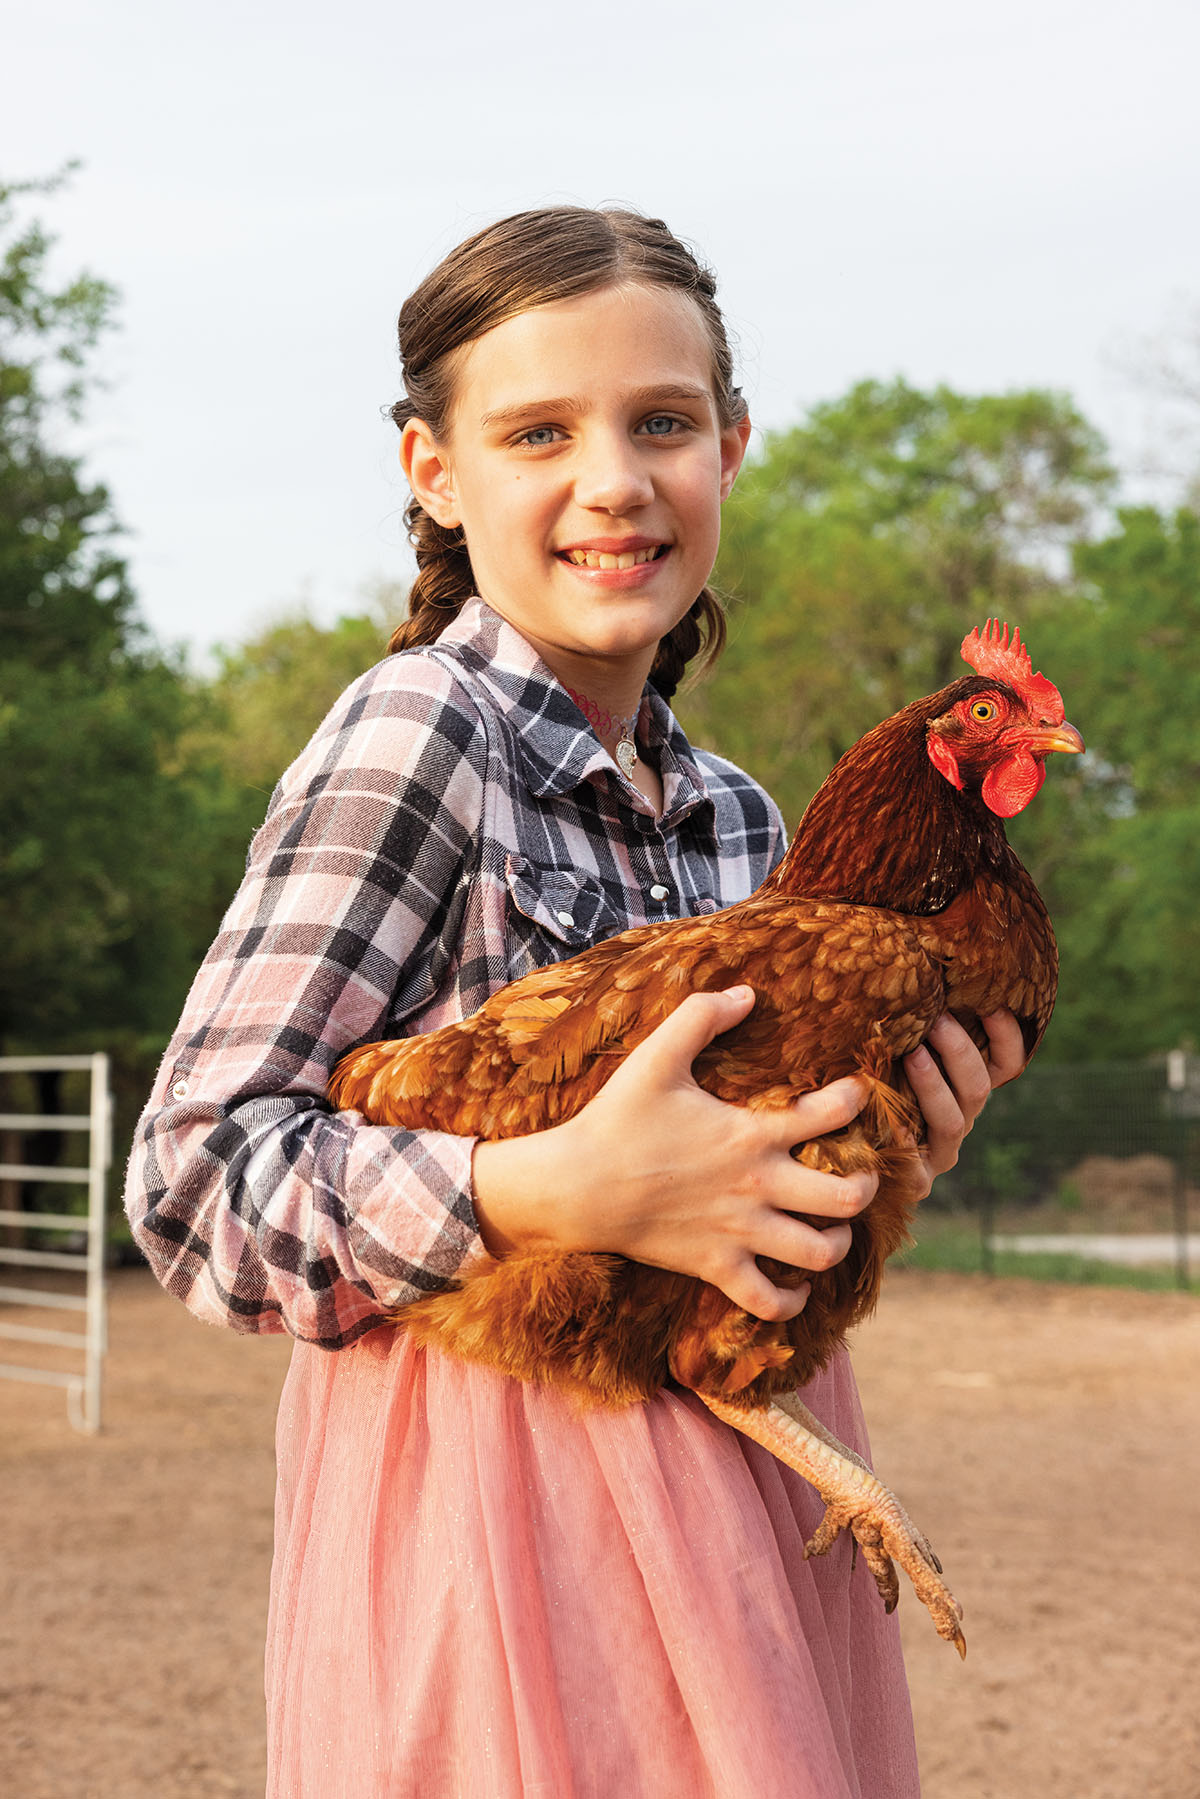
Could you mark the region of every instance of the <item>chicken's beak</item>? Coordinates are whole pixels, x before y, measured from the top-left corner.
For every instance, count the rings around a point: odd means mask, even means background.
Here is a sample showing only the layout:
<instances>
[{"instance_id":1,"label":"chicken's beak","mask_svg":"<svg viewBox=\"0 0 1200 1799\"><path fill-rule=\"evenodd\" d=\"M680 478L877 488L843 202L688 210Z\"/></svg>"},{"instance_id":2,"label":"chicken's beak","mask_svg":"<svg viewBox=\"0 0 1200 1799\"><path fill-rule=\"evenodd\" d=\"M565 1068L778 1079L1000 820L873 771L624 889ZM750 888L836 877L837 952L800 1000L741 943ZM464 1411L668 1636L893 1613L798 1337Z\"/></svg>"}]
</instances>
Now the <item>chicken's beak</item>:
<instances>
[{"instance_id":1,"label":"chicken's beak","mask_svg":"<svg viewBox=\"0 0 1200 1799\"><path fill-rule=\"evenodd\" d=\"M1067 722L1058 726L1030 734L1027 743L1033 754L1041 756L1057 751L1074 754L1083 753L1085 749L1084 741L1078 730Z\"/></svg>"}]
</instances>

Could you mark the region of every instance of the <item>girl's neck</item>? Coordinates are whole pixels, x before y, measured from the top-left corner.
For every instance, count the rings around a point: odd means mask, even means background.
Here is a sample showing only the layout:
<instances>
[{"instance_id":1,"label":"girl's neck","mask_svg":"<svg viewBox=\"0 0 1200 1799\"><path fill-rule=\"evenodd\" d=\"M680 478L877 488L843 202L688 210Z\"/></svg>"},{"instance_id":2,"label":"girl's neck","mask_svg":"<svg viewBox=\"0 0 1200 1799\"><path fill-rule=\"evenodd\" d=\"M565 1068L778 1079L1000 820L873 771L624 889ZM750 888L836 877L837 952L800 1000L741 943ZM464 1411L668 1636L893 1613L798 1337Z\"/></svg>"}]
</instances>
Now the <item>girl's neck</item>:
<instances>
[{"instance_id":1,"label":"girl's neck","mask_svg":"<svg viewBox=\"0 0 1200 1799\"><path fill-rule=\"evenodd\" d=\"M603 728L606 717L613 722L613 729L619 730L621 722L637 714L641 706L648 668L622 666L612 667L592 658L558 656L552 659L542 650L540 654L562 686L571 694L586 702L581 708L587 715L594 728Z\"/></svg>"},{"instance_id":2,"label":"girl's neck","mask_svg":"<svg viewBox=\"0 0 1200 1799\"><path fill-rule=\"evenodd\" d=\"M565 687L574 704L588 720L599 740L637 790L650 802L656 818L661 817L664 805L664 791L659 771L645 757L645 745L637 740L636 731L641 709L641 701L626 715L615 715L572 686Z\"/></svg>"},{"instance_id":3,"label":"girl's neck","mask_svg":"<svg viewBox=\"0 0 1200 1799\"><path fill-rule=\"evenodd\" d=\"M634 735L641 707L640 697L637 705L627 713L614 713L573 686L567 685L566 690L574 703L587 719L602 742L608 747Z\"/></svg>"}]
</instances>

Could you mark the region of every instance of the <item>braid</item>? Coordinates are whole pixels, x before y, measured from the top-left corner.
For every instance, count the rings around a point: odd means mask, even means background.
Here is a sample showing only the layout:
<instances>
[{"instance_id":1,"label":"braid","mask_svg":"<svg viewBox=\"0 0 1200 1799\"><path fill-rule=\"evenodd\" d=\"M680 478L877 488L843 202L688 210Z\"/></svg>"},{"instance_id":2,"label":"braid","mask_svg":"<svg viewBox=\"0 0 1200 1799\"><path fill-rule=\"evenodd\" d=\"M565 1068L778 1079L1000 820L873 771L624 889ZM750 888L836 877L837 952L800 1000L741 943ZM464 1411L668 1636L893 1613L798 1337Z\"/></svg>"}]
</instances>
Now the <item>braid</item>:
<instances>
[{"instance_id":1,"label":"braid","mask_svg":"<svg viewBox=\"0 0 1200 1799\"><path fill-rule=\"evenodd\" d=\"M667 702L672 699L690 662L700 653L702 658L694 672L696 676L703 674L715 663L724 648L727 632L724 608L718 593L706 586L682 620L660 640L649 678L652 684Z\"/></svg>"},{"instance_id":2,"label":"braid","mask_svg":"<svg viewBox=\"0 0 1200 1799\"><path fill-rule=\"evenodd\" d=\"M440 635L475 589L472 567L461 529L447 530L434 520L414 498L404 513L408 536L416 554L418 573L408 596L408 615L393 631L386 650L389 654L431 643Z\"/></svg>"}]
</instances>

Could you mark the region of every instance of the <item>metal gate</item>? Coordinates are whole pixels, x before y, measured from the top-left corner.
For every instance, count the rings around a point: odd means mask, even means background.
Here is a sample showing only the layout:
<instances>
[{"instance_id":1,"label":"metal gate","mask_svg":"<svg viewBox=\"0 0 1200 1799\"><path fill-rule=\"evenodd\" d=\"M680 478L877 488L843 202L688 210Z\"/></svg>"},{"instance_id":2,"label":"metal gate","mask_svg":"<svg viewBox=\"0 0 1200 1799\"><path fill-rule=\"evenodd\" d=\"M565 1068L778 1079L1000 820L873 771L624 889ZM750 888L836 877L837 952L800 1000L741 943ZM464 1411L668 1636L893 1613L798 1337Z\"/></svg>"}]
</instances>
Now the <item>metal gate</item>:
<instances>
[{"instance_id":1,"label":"metal gate","mask_svg":"<svg viewBox=\"0 0 1200 1799\"><path fill-rule=\"evenodd\" d=\"M83 1333L7 1320L0 1311L0 1336L25 1343L79 1351L84 1363L82 1372L0 1362L0 1377L65 1387L70 1421L78 1429L93 1433L101 1427L101 1364L106 1347L105 1288L105 1176L111 1157L111 1105L107 1055L0 1057L0 1073L90 1071L89 1110L79 1114L0 1113L0 1130L25 1133L57 1131L88 1134L87 1166L46 1166L0 1161L0 1179L16 1183L87 1185L88 1214L0 1209L0 1225L37 1233L69 1232L86 1236L84 1251L0 1246L0 1265L65 1271L83 1278L83 1292L43 1289L0 1283L0 1308L11 1305L27 1309L84 1313Z\"/></svg>"}]
</instances>

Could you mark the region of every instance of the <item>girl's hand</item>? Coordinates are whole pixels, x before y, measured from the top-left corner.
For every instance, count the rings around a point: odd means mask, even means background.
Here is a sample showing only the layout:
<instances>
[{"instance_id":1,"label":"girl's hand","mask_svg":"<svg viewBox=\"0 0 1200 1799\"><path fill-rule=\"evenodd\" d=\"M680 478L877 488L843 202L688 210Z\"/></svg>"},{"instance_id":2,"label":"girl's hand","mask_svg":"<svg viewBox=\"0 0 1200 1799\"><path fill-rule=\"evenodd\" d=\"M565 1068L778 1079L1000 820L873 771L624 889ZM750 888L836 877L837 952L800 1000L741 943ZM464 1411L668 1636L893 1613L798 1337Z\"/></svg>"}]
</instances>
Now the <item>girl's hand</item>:
<instances>
[{"instance_id":1,"label":"girl's hand","mask_svg":"<svg viewBox=\"0 0 1200 1799\"><path fill-rule=\"evenodd\" d=\"M926 1122L928 1136L920 1152L927 1174L926 1194L935 1176L956 1166L962 1143L993 1090L1020 1075L1027 1061L1021 1029L1011 1011L1002 1010L981 1020L990 1042L986 1061L964 1029L946 1013L931 1028L928 1041L936 1056L923 1046L904 1059L906 1072Z\"/></svg>"},{"instance_id":2,"label":"girl's hand","mask_svg":"<svg viewBox=\"0 0 1200 1799\"><path fill-rule=\"evenodd\" d=\"M594 1099L567 1123L526 1138L477 1145L474 1164L477 1212L485 1243L494 1253L536 1249L608 1251L710 1281L753 1315L779 1321L800 1313L808 1287L778 1289L758 1267L756 1256L771 1257L796 1268L820 1271L837 1264L851 1246L848 1220L866 1208L877 1187L874 1175L840 1177L805 1168L790 1156L791 1146L848 1124L866 1103L863 1083L848 1078L807 1096L785 1111L755 1112L719 1101L695 1084L691 1064L712 1038L739 1022L753 1006L753 989L742 987L691 995L624 1061ZM831 1226L819 1230L790 1215L801 1212L831 1219Z\"/></svg>"}]
</instances>

